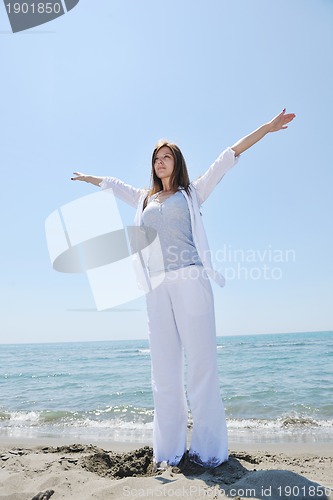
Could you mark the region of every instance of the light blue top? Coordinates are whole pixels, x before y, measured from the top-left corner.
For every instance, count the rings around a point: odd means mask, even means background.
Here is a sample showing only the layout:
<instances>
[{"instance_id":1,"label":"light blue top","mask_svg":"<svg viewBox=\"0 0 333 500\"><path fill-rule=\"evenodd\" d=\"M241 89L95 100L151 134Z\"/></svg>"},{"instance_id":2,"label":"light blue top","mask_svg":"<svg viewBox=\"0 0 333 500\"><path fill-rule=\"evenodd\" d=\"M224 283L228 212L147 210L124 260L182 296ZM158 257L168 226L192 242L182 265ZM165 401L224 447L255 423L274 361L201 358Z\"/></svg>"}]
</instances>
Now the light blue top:
<instances>
[{"instance_id":1,"label":"light blue top","mask_svg":"<svg viewBox=\"0 0 333 500\"><path fill-rule=\"evenodd\" d=\"M202 265L201 261L194 243L192 232L190 214L187 201L181 192L178 191L161 203L156 199L158 195L154 195L149 201L142 215L142 222L145 227L153 228L158 234L164 260L160 259L158 254L153 252L149 256L148 263L148 267L150 274L174 270L193 265Z\"/></svg>"},{"instance_id":2,"label":"light blue top","mask_svg":"<svg viewBox=\"0 0 333 500\"><path fill-rule=\"evenodd\" d=\"M200 207L210 195L214 189L224 176L237 162L240 157L235 157L235 153L232 148L227 147L204 173L190 184L190 196L184 191L181 192L187 202L190 215L192 234L198 254L205 270L210 278L214 280L222 288L225 284L225 280L223 275L214 269L211 259L211 253L201 215ZM136 213L134 221L135 226L142 226L143 206L149 190L134 187L114 177L105 177L100 184L101 189L111 189L114 195L136 209ZM146 268L140 256L133 254L132 260L141 287L148 293L151 289L151 281L147 279Z\"/></svg>"}]
</instances>

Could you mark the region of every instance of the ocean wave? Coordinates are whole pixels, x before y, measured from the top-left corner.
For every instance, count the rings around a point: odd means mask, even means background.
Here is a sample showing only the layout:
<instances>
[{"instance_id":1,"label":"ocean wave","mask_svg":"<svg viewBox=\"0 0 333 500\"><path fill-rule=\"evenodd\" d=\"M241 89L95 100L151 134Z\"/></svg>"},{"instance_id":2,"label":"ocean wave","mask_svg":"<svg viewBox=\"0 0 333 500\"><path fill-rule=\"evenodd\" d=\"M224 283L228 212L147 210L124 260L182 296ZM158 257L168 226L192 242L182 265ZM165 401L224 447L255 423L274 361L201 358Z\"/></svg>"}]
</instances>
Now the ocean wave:
<instances>
[{"instance_id":1,"label":"ocean wave","mask_svg":"<svg viewBox=\"0 0 333 500\"><path fill-rule=\"evenodd\" d=\"M24 411L4 412L0 413L0 428L19 427L25 427L52 426L57 427L61 426L68 427L114 427L124 427L129 426L131 429L137 425L146 424L152 422L153 416L153 409L139 408L129 406L118 406L84 412L58 411L49 410L39 411Z\"/></svg>"},{"instance_id":2,"label":"ocean wave","mask_svg":"<svg viewBox=\"0 0 333 500\"><path fill-rule=\"evenodd\" d=\"M25 439L42 438L62 438L90 440L105 440L127 442L144 442L152 439L153 413L152 409L136 408L118 408L111 408L110 411L105 410L102 415L100 411L82 412L44 411L36 412L28 411L1 413L3 418L0 422L0 436L12 437Z\"/></svg>"},{"instance_id":3,"label":"ocean wave","mask_svg":"<svg viewBox=\"0 0 333 500\"><path fill-rule=\"evenodd\" d=\"M43 411L39 412L34 411L8 412L2 412L0 422L0 436L12 437L25 439L42 438L60 438L80 440L92 442L103 441L113 441L139 443L152 441L153 419L153 410L145 408L125 407L119 406L86 412ZM264 419L255 419L227 418L227 425L230 438L235 442L281 442L286 440L316 442L333 442L333 419L325 420L316 420L312 418L289 415L274 420ZM192 429L192 420L189 414L188 428Z\"/></svg>"},{"instance_id":4,"label":"ocean wave","mask_svg":"<svg viewBox=\"0 0 333 500\"><path fill-rule=\"evenodd\" d=\"M0 412L0 428L9 427L30 427L47 425L73 427L106 427L134 428L144 426L152 423L154 412L153 408L143 408L126 405L121 406L117 406L83 412L59 411L43 410L45 411L26 411ZM241 418L227 418L228 428L234 430L272 429L283 430L293 430L310 428L314 429L323 428L333 430L333 419L314 419L313 417L296 415L288 415L275 419ZM189 421L191 421L191 416L189 412Z\"/></svg>"},{"instance_id":5,"label":"ocean wave","mask_svg":"<svg viewBox=\"0 0 333 500\"><path fill-rule=\"evenodd\" d=\"M312 426L317 427L321 425L320 423L312 418L308 417L300 417L290 416L279 420L281 421L280 422L283 427L304 426Z\"/></svg>"},{"instance_id":6,"label":"ocean wave","mask_svg":"<svg viewBox=\"0 0 333 500\"><path fill-rule=\"evenodd\" d=\"M315 430L324 429L333 431L333 419L323 420L318 420L308 417L300 417L290 416L276 419L228 419L228 428L232 430L253 430L290 431L295 431L293 432L308 430Z\"/></svg>"},{"instance_id":7,"label":"ocean wave","mask_svg":"<svg viewBox=\"0 0 333 500\"><path fill-rule=\"evenodd\" d=\"M268 342L261 343L257 342L250 342L242 341L238 343L238 345L243 347L244 348L256 350L257 349L275 348L273 349L289 347L287 348L298 347L308 347L309 343L299 341L291 342L290 341L286 342L282 341Z\"/></svg>"}]
</instances>

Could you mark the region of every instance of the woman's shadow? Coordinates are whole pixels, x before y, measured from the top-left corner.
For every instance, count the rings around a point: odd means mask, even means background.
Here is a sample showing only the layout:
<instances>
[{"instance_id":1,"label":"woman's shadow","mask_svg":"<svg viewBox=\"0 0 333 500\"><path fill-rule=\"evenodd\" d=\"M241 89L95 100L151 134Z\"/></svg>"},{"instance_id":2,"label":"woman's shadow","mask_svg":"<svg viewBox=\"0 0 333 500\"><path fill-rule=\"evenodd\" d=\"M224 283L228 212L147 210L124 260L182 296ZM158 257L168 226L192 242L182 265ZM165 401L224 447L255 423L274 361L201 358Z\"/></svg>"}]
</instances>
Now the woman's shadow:
<instances>
[{"instance_id":1,"label":"woman's shadow","mask_svg":"<svg viewBox=\"0 0 333 500\"><path fill-rule=\"evenodd\" d=\"M216 488L216 493L231 498L253 498L263 500L333 500L332 491L296 473L286 470L249 470L241 464L240 459L247 462L254 463L258 463L251 456L240 453L232 453L228 461L215 468L205 468L189 461L186 454L177 468L173 468L173 472L178 472L184 475L189 480L200 479L206 483L208 487ZM160 477L161 483L164 477Z\"/></svg>"}]
</instances>

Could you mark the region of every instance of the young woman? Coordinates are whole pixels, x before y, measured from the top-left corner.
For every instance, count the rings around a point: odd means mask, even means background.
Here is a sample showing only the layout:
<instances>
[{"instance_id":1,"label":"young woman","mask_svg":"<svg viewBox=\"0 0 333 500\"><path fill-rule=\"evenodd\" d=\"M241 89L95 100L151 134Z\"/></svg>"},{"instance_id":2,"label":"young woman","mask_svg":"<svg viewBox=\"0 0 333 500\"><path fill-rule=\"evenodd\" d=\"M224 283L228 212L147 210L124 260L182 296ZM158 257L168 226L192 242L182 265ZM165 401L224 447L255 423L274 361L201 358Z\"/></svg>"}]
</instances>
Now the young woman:
<instances>
[{"instance_id":1,"label":"young woman","mask_svg":"<svg viewBox=\"0 0 333 500\"><path fill-rule=\"evenodd\" d=\"M158 235L163 259L157 259L155 253L149 256L147 266L150 277L163 274L163 281L147 294L148 325L152 367L152 384L154 400L154 429L153 438L154 460L156 464L178 465L186 450L188 410L184 386L184 351L187 359L187 395L193 419L193 427L189 456L192 461L204 466L214 467L229 459L226 423L224 409L220 394L217 367L214 303L209 277L217 282L220 286L224 286L224 278L212 268L208 244L200 215L200 207L225 174L235 163L239 155L263 138L266 134L284 129L295 117L284 110L277 116L224 151L203 175L194 181L190 182L184 158L178 146L165 141L159 142L152 153L152 185L150 190L138 189L112 177L97 177L75 172L72 180L84 181L99 186L103 189L112 188L114 194L137 209L135 223L139 226L153 229Z\"/></svg>"}]
</instances>

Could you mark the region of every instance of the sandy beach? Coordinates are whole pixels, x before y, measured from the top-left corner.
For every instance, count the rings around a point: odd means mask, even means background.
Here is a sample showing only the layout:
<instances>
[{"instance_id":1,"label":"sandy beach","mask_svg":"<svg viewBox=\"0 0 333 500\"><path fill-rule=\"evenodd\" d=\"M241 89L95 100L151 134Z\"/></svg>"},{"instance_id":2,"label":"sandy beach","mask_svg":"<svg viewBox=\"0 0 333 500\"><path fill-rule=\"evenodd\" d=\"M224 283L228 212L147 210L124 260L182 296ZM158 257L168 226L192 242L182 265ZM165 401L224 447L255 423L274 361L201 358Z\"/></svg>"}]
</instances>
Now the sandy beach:
<instances>
[{"instance_id":1,"label":"sandy beach","mask_svg":"<svg viewBox=\"0 0 333 500\"><path fill-rule=\"evenodd\" d=\"M16 440L7 438L1 440L0 453L0 498L11 500L80 499L163 498L231 498L239 500L244 498L280 500L285 499L333 499L333 456L331 443L313 444L309 443L293 444L288 443L256 445L231 444L229 461L214 469L205 469L191 463L185 458L178 467L170 467L162 471L154 471L152 465L152 450L150 446L115 443L104 443L102 447L89 444L70 444L54 440Z\"/></svg>"}]
</instances>

